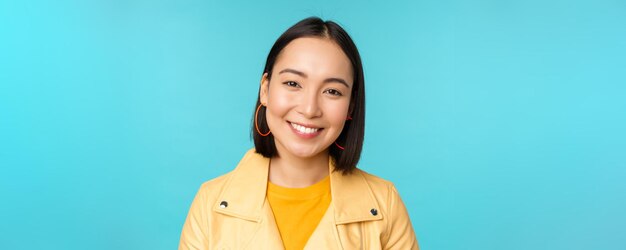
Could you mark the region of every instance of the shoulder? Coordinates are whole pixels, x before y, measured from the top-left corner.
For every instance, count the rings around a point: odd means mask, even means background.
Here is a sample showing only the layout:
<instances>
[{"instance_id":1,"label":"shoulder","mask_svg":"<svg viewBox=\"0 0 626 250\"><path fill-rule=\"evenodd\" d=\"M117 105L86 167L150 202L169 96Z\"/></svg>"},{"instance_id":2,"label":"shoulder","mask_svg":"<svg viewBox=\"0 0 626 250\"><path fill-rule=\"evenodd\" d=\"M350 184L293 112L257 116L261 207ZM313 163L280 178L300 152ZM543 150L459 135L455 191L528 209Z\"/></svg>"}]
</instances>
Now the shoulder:
<instances>
[{"instance_id":1,"label":"shoulder","mask_svg":"<svg viewBox=\"0 0 626 250\"><path fill-rule=\"evenodd\" d=\"M196 195L199 196L206 202L213 200L216 200L224 188L228 180L233 173L234 170L232 171L202 183Z\"/></svg>"},{"instance_id":2,"label":"shoulder","mask_svg":"<svg viewBox=\"0 0 626 250\"><path fill-rule=\"evenodd\" d=\"M233 176L237 175L237 172L246 171L240 169L244 165L249 165L250 161L254 162L256 154L255 155L254 149L249 149L244 155L240 161L234 169L222 175L209 180L202 183L200 187L199 193L201 193L207 196L214 197L219 195L233 177Z\"/></svg>"},{"instance_id":3,"label":"shoulder","mask_svg":"<svg viewBox=\"0 0 626 250\"><path fill-rule=\"evenodd\" d=\"M390 181L382 178L373 174L367 172L361 169L357 168L352 174L362 176L362 177L367 183L372 191L376 193L382 193L386 195L390 195L390 192L395 190L395 185Z\"/></svg>"},{"instance_id":4,"label":"shoulder","mask_svg":"<svg viewBox=\"0 0 626 250\"><path fill-rule=\"evenodd\" d=\"M418 249L414 231L406 208L394 184L389 181L361 170L357 169L356 173L362 176L366 181L370 187L375 198L378 203L383 214L383 223L385 224L384 237L387 246L401 246L400 249Z\"/></svg>"},{"instance_id":5,"label":"shoulder","mask_svg":"<svg viewBox=\"0 0 626 250\"><path fill-rule=\"evenodd\" d=\"M391 206L395 206L397 202L401 200L400 196L393 182L390 181L360 169L356 169L352 174L358 175L362 177L368 185L370 190L376 201L380 207L383 211L387 211L392 210Z\"/></svg>"},{"instance_id":6,"label":"shoulder","mask_svg":"<svg viewBox=\"0 0 626 250\"><path fill-rule=\"evenodd\" d=\"M387 187L389 186L393 186L393 183L390 181L382 178L373 174L367 172L359 168L358 168L354 170L353 174L357 174L362 176L369 182L367 183L371 183L374 185Z\"/></svg>"}]
</instances>

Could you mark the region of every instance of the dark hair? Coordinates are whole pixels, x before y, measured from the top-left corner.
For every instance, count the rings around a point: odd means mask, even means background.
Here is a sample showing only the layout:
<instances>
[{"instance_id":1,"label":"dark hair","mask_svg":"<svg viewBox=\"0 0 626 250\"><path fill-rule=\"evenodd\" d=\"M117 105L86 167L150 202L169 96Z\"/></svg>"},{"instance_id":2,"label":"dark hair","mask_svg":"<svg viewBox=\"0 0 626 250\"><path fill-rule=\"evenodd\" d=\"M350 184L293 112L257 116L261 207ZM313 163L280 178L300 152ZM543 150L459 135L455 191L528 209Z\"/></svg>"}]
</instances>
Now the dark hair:
<instances>
[{"instance_id":1,"label":"dark hair","mask_svg":"<svg viewBox=\"0 0 626 250\"><path fill-rule=\"evenodd\" d=\"M292 41L298 38L307 37L316 37L329 39L339 45L350 61L353 69L353 83L350 104L348 113L352 120L347 120L341 133L335 142L343 146L346 150L342 150L332 143L330 147L329 153L335 164L335 169L347 174L352 172L355 168L360 158L364 138L365 116L365 99L363 70L360 56L355 44L345 30L336 23L332 21L324 21L317 17L309 17L297 23L285 31L276 41L272 47L267 58L263 73L267 73L268 81L271 77L274 65L280 52ZM252 135L254 140L256 151L264 156L269 158L276 155L277 151L274 140L273 134L264 137L258 134L254 124L257 116L253 116L252 129ZM257 122L260 130L264 132L269 130L266 119L266 110L264 105L258 112L259 118ZM260 105L260 98L258 98L253 114L255 114L258 106Z\"/></svg>"}]
</instances>

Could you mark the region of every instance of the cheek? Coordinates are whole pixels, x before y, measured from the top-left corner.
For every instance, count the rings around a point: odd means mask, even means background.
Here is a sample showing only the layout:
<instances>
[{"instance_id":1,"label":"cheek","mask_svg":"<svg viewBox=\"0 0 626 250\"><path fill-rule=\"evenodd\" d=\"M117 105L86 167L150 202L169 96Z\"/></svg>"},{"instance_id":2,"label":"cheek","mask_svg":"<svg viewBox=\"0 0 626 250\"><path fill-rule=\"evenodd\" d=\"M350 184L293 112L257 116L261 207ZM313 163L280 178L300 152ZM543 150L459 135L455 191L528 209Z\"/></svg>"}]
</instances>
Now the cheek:
<instances>
[{"instance_id":1,"label":"cheek","mask_svg":"<svg viewBox=\"0 0 626 250\"><path fill-rule=\"evenodd\" d=\"M341 126L345 123L348 113L349 102L345 102L338 105L336 103L333 105L327 108L325 114L330 123L337 126ZM341 130L341 128L338 129Z\"/></svg>"},{"instance_id":2,"label":"cheek","mask_svg":"<svg viewBox=\"0 0 626 250\"><path fill-rule=\"evenodd\" d=\"M278 117L282 117L286 115L290 109L293 102L291 97L283 92L282 90L277 88L278 89L271 89L268 95L268 101L267 105L268 111L271 116Z\"/></svg>"}]
</instances>

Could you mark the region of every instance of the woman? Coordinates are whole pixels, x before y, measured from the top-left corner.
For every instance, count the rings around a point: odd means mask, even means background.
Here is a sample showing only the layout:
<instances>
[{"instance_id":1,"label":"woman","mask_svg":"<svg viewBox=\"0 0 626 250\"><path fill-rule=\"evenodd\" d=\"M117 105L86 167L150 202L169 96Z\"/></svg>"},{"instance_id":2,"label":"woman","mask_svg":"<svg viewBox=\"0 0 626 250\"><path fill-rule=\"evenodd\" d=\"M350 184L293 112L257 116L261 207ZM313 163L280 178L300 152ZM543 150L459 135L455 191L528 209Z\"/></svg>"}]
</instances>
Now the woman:
<instances>
[{"instance_id":1,"label":"woman","mask_svg":"<svg viewBox=\"0 0 626 250\"><path fill-rule=\"evenodd\" d=\"M418 249L417 241L406 210L393 184L356 168L360 155L364 134L365 111L363 70L357 48L347 33L336 23L313 17L298 22L279 37L269 53L261 80L252 129L255 148L247 152L234 171L203 184L194 199L182 232L179 249Z\"/></svg>"}]
</instances>

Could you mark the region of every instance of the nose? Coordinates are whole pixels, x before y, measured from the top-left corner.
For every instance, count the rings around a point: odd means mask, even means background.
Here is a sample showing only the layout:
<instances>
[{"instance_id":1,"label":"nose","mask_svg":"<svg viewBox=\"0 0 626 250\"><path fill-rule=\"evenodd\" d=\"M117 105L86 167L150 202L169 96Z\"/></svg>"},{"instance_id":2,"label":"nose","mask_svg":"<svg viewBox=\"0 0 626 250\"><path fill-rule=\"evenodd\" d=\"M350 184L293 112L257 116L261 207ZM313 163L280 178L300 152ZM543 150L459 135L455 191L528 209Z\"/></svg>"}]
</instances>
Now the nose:
<instances>
[{"instance_id":1,"label":"nose","mask_svg":"<svg viewBox=\"0 0 626 250\"><path fill-rule=\"evenodd\" d=\"M319 117L322 115L322 111L320 107L317 93L313 92L314 91L309 91L309 92L302 96L302 98L299 103L298 112L308 119Z\"/></svg>"}]
</instances>

